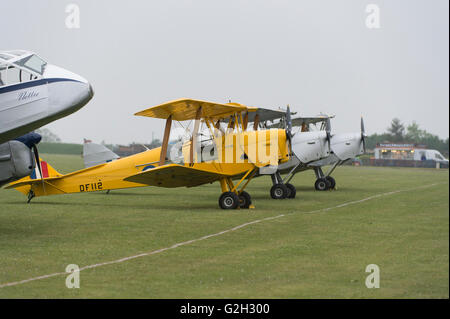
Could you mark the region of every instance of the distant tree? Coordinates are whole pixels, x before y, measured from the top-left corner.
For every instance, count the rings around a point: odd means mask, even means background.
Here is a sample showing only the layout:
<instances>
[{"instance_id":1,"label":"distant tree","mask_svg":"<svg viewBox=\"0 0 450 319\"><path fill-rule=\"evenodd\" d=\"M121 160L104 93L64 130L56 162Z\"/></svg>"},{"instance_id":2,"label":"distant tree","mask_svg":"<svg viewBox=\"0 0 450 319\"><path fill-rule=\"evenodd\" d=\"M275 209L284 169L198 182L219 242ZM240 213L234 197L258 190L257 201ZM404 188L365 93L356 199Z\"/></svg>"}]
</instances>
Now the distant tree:
<instances>
[{"instance_id":1,"label":"distant tree","mask_svg":"<svg viewBox=\"0 0 450 319\"><path fill-rule=\"evenodd\" d=\"M404 136L405 128L398 118L394 118L391 123L391 126L387 129L391 136L393 142L401 142L404 140Z\"/></svg>"},{"instance_id":2,"label":"distant tree","mask_svg":"<svg viewBox=\"0 0 450 319\"><path fill-rule=\"evenodd\" d=\"M49 129L45 128L39 128L41 129L36 129L38 130L34 131L42 136L42 142L53 143L60 143L61 141L61 140L56 134L52 133Z\"/></svg>"},{"instance_id":3,"label":"distant tree","mask_svg":"<svg viewBox=\"0 0 450 319\"><path fill-rule=\"evenodd\" d=\"M420 129L418 124L414 121L409 125L407 127L407 131L405 137L406 140L413 143L418 141L422 139L424 136L426 132L425 131Z\"/></svg>"}]
</instances>

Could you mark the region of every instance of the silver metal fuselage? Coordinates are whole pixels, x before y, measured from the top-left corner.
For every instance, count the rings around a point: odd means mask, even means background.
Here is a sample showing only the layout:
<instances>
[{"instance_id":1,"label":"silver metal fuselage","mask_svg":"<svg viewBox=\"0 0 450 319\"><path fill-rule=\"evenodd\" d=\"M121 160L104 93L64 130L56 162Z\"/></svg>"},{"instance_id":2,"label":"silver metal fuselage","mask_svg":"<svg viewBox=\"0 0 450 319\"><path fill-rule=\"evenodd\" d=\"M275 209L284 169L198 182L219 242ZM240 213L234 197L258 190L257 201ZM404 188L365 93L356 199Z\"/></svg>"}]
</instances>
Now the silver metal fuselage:
<instances>
[{"instance_id":1,"label":"silver metal fuselage","mask_svg":"<svg viewBox=\"0 0 450 319\"><path fill-rule=\"evenodd\" d=\"M93 90L91 86L85 79L71 72L52 65L48 65L43 77L25 82L8 85L0 87L0 144L25 134L51 122L66 116L78 110L86 104L93 96Z\"/></svg>"},{"instance_id":2,"label":"silver metal fuselage","mask_svg":"<svg viewBox=\"0 0 450 319\"><path fill-rule=\"evenodd\" d=\"M288 162L279 165L278 172L282 174L290 172L296 166L295 172L299 172L317 167L320 167L328 165L332 165L346 161L364 153L361 140L361 132L350 133L336 134L331 137L330 143L331 153L325 153L323 150L329 147L323 143L312 143L313 141L301 144L304 154L310 154L310 157L298 156L301 152L296 152L296 156L291 158ZM318 150L322 148L322 153ZM297 133L301 135L306 133Z\"/></svg>"}]
</instances>

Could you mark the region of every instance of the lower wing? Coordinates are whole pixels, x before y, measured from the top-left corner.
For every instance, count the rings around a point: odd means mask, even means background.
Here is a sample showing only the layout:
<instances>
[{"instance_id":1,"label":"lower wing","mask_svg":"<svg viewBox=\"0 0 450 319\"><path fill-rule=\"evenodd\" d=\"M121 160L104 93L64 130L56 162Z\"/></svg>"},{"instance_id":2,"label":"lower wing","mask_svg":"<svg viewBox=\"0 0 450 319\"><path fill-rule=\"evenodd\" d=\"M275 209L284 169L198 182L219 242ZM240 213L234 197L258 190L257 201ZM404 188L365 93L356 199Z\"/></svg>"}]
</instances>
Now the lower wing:
<instances>
[{"instance_id":1,"label":"lower wing","mask_svg":"<svg viewBox=\"0 0 450 319\"><path fill-rule=\"evenodd\" d=\"M169 188L182 187L191 187L213 182L226 175L218 174L214 172L196 169L176 164L169 164L148 170L129 176L124 179L126 181L149 185L150 186L156 186Z\"/></svg>"}]
</instances>

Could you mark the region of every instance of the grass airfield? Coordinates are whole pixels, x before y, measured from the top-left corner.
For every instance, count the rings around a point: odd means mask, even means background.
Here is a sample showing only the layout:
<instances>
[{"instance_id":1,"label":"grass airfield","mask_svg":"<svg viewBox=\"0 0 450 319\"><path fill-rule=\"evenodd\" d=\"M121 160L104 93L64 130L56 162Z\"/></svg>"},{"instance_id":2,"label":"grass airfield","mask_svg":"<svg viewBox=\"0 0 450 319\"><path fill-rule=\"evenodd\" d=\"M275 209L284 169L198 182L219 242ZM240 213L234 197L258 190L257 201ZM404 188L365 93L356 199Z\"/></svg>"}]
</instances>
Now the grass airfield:
<instances>
[{"instance_id":1,"label":"grass airfield","mask_svg":"<svg viewBox=\"0 0 450 319\"><path fill-rule=\"evenodd\" d=\"M68 289L65 285L66 275L60 275L0 288L0 298L449 298L449 170L402 168L340 167L333 174L337 182L337 191L318 192L313 189L314 175L312 171L298 174L292 182L297 188L297 197L293 200L272 201L269 194L271 182L269 177L255 179L247 188L256 209L227 211L218 208L219 185L215 184L193 188L168 189L151 187L105 192L64 195L35 198L31 204L26 204L26 197L13 190L0 190L0 285L64 271L68 264L76 264L80 267L102 263L157 250L212 234L217 235L150 255L80 271L80 289ZM64 174L82 167L82 159L76 156L43 154L42 157ZM380 289L368 289L365 285L367 264L377 264L380 268ZM261 221L220 234L219 233L257 220ZM279 218L263 220L282 214Z\"/></svg>"}]
</instances>

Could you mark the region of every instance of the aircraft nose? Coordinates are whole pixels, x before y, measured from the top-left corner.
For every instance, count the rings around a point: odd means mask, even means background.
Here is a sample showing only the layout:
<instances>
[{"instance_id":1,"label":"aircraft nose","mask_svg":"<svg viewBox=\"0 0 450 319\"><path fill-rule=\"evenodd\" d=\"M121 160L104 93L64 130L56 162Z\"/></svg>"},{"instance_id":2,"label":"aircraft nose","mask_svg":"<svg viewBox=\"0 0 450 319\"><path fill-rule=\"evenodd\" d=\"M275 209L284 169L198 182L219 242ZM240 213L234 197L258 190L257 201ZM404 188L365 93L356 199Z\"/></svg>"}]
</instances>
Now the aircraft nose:
<instances>
[{"instance_id":1,"label":"aircraft nose","mask_svg":"<svg viewBox=\"0 0 450 319\"><path fill-rule=\"evenodd\" d=\"M70 114L80 109L92 99L94 95L94 90L92 86L89 82L83 82L76 80L67 80L63 81L56 81L49 84L49 108L51 114L59 118Z\"/></svg>"},{"instance_id":2,"label":"aircraft nose","mask_svg":"<svg viewBox=\"0 0 450 319\"><path fill-rule=\"evenodd\" d=\"M94 91L92 85L88 82L84 83L79 83L84 87L79 91L81 91L79 97L74 106L75 106L78 108L80 108L86 104L92 99L94 95Z\"/></svg>"},{"instance_id":3,"label":"aircraft nose","mask_svg":"<svg viewBox=\"0 0 450 319\"><path fill-rule=\"evenodd\" d=\"M91 84L89 83L88 93L89 95L89 99L90 99L94 96L94 92L95 93L93 88Z\"/></svg>"},{"instance_id":4,"label":"aircraft nose","mask_svg":"<svg viewBox=\"0 0 450 319\"><path fill-rule=\"evenodd\" d=\"M355 132L356 133L351 133L337 134L331 138L331 148L333 152L339 159L344 160L353 158L364 153L363 147L363 143L361 133Z\"/></svg>"}]
</instances>

